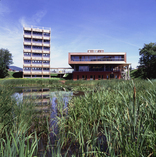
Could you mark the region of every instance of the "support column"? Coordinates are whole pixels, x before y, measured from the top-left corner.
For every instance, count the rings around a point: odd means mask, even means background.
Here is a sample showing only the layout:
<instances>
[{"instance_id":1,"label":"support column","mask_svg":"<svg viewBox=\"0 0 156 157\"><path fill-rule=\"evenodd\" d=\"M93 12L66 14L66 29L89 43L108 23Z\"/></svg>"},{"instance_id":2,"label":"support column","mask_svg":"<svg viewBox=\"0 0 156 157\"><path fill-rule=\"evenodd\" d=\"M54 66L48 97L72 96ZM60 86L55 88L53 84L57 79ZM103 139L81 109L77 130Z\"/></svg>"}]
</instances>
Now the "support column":
<instances>
[{"instance_id":1,"label":"support column","mask_svg":"<svg viewBox=\"0 0 156 157\"><path fill-rule=\"evenodd\" d=\"M130 80L130 75L129 68L129 64L128 66L128 80Z\"/></svg>"}]
</instances>

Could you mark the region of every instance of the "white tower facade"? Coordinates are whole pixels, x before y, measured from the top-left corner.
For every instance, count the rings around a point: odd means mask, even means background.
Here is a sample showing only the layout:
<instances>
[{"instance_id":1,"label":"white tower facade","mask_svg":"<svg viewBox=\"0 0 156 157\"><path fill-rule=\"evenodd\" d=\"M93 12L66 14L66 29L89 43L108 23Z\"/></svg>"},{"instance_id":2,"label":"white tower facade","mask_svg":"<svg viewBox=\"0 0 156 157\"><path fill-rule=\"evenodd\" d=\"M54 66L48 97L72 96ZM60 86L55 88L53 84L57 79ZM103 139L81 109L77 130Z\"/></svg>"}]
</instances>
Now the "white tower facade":
<instances>
[{"instance_id":1,"label":"white tower facade","mask_svg":"<svg viewBox=\"0 0 156 157\"><path fill-rule=\"evenodd\" d=\"M23 78L50 78L50 45L51 29L49 28L40 27L36 27L30 26L32 27L25 27L23 28L24 32L23 36L24 40L23 45Z\"/></svg>"}]
</instances>

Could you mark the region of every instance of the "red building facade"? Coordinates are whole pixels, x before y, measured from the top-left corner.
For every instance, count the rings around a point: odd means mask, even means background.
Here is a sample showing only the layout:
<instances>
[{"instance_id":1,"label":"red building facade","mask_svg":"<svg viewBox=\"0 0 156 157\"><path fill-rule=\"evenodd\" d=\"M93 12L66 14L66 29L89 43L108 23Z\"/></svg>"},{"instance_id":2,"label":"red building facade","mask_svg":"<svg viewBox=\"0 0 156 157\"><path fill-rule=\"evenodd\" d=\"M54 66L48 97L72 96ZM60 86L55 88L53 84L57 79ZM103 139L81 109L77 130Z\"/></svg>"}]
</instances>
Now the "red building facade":
<instances>
[{"instance_id":1,"label":"red building facade","mask_svg":"<svg viewBox=\"0 0 156 157\"><path fill-rule=\"evenodd\" d=\"M120 78L126 79L130 79L129 74L129 67L130 63L127 63L126 60L126 53L124 52L109 53L105 53L104 50L88 50L87 53L69 53L68 56L68 62L70 66L74 69L73 74L73 80L91 80L110 79L122 79Z\"/></svg>"}]
</instances>

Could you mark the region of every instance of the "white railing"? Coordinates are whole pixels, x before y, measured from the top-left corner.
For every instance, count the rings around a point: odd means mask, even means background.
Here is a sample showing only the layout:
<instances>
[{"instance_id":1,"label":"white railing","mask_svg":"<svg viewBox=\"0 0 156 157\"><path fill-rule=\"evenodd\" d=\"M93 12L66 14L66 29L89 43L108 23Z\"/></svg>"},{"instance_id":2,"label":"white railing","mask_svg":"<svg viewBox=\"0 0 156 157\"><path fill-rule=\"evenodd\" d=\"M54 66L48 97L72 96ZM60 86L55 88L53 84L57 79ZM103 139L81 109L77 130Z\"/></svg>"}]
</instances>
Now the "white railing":
<instances>
[{"instance_id":1,"label":"white railing","mask_svg":"<svg viewBox=\"0 0 156 157\"><path fill-rule=\"evenodd\" d=\"M43 50L43 53L50 53L50 50L48 51Z\"/></svg>"},{"instance_id":2,"label":"white railing","mask_svg":"<svg viewBox=\"0 0 156 157\"><path fill-rule=\"evenodd\" d=\"M51 29L50 27L46 27L36 26L31 25L27 25L23 27L25 28L23 29L34 29L32 28L37 29L48 30L52 30Z\"/></svg>"},{"instance_id":3,"label":"white railing","mask_svg":"<svg viewBox=\"0 0 156 157\"><path fill-rule=\"evenodd\" d=\"M30 61L31 57L32 56L24 56L23 59L29 59Z\"/></svg>"},{"instance_id":4,"label":"white railing","mask_svg":"<svg viewBox=\"0 0 156 157\"><path fill-rule=\"evenodd\" d=\"M34 43L33 41L32 45L35 46L42 46L42 43Z\"/></svg>"},{"instance_id":5,"label":"white railing","mask_svg":"<svg viewBox=\"0 0 156 157\"><path fill-rule=\"evenodd\" d=\"M29 35L25 35L24 33L24 37L27 38L31 38L31 34Z\"/></svg>"},{"instance_id":6,"label":"white railing","mask_svg":"<svg viewBox=\"0 0 156 157\"><path fill-rule=\"evenodd\" d=\"M32 50L32 52L33 52L36 53L34 52L38 53L42 53L42 50Z\"/></svg>"}]
</instances>

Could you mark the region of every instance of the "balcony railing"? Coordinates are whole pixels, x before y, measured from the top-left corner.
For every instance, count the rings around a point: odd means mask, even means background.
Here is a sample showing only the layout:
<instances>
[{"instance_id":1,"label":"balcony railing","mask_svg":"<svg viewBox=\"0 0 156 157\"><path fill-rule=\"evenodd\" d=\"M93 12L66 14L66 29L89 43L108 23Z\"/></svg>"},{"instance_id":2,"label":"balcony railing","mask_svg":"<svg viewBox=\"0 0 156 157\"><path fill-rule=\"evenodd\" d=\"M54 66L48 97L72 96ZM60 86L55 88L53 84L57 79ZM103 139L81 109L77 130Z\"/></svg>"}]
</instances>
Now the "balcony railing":
<instances>
[{"instance_id":1,"label":"balcony railing","mask_svg":"<svg viewBox=\"0 0 156 157\"><path fill-rule=\"evenodd\" d=\"M32 64L32 67L42 67L42 64Z\"/></svg>"},{"instance_id":2,"label":"balcony railing","mask_svg":"<svg viewBox=\"0 0 156 157\"><path fill-rule=\"evenodd\" d=\"M42 53L42 50L32 50L32 52L37 53Z\"/></svg>"},{"instance_id":3,"label":"balcony railing","mask_svg":"<svg viewBox=\"0 0 156 157\"><path fill-rule=\"evenodd\" d=\"M34 74L41 74L42 76L42 71L33 71L31 72L32 76Z\"/></svg>"},{"instance_id":4,"label":"balcony railing","mask_svg":"<svg viewBox=\"0 0 156 157\"><path fill-rule=\"evenodd\" d=\"M23 71L23 74L31 74L31 71Z\"/></svg>"},{"instance_id":5,"label":"balcony railing","mask_svg":"<svg viewBox=\"0 0 156 157\"><path fill-rule=\"evenodd\" d=\"M44 36L43 35L43 39L48 40L50 40L50 37Z\"/></svg>"},{"instance_id":6,"label":"balcony railing","mask_svg":"<svg viewBox=\"0 0 156 157\"><path fill-rule=\"evenodd\" d=\"M43 57L42 56L43 60L50 61L50 57Z\"/></svg>"},{"instance_id":7,"label":"balcony railing","mask_svg":"<svg viewBox=\"0 0 156 157\"><path fill-rule=\"evenodd\" d=\"M31 31L31 28L27 27L24 27L24 30Z\"/></svg>"},{"instance_id":8,"label":"balcony railing","mask_svg":"<svg viewBox=\"0 0 156 157\"><path fill-rule=\"evenodd\" d=\"M32 38L37 39L42 39L42 35L36 36L38 35L32 35Z\"/></svg>"},{"instance_id":9,"label":"balcony railing","mask_svg":"<svg viewBox=\"0 0 156 157\"><path fill-rule=\"evenodd\" d=\"M45 65L47 64L43 64L42 67L45 68L50 68L50 64Z\"/></svg>"},{"instance_id":10,"label":"balcony railing","mask_svg":"<svg viewBox=\"0 0 156 157\"><path fill-rule=\"evenodd\" d=\"M47 44L43 43L43 46L50 47L50 44L46 43Z\"/></svg>"},{"instance_id":11,"label":"balcony railing","mask_svg":"<svg viewBox=\"0 0 156 157\"><path fill-rule=\"evenodd\" d=\"M31 58L31 56L24 56L23 59L28 60L32 59Z\"/></svg>"},{"instance_id":12,"label":"balcony railing","mask_svg":"<svg viewBox=\"0 0 156 157\"><path fill-rule=\"evenodd\" d=\"M30 62L29 64L24 63L23 66L24 67L31 67L31 66Z\"/></svg>"},{"instance_id":13,"label":"balcony railing","mask_svg":"<svg viewBox=\"0 0 156 157\"><path fill-rule=\"evenodd\" d=\"M22 44L27 45L31 45L31 42L29 41L24 41L24 43Z\"/></svg>"},{"instance_id":14,"label":"balcony railing","mask_svg":"<svg viewBox=\"0 0 156 157\"><path fill-rule=\"evenodd\" d=\"M31 34L24 34L24 37L27 38L31 38Z\"/></svg>"},{"instance_id":15,"label":"balcony railing","mask_svg":"<svg viewBox=\"0 0 156 157\"><path fill-rule=\"evenodd\" d=\"M47 51L43 50L43 53L48 53L49 55L50 51L50 50Z\"/></svg>"},{"instance_id":16,"label":"balcony railing","mask_svg":"<svg viewBox=\"0 0 156 157\"><path fill-rule=\"evenodd\" d=\"M38 28L32 28L32 31L41 32L42 32L42 29Z\"/></svg>"},{"instance_id":17,"label":"balcony railing","mask_svg":"<svg viewBox=\"0 0 156 157\"><path fill-rule=\"evenodd\" d=\"M50 71L43 71L42 74L47 75L45 74L50 74Z\"/></svg>"},{"instance_id":18,"label":"balcony railing","mask_svg":"<svg viewBox=\"0 0 156 157\"><path fill-rule=\"evenodd\" d=\"M42 57L32 57L32 60L42 60Z\"/></svg>"},{"instance_id":19,"label":"balcony railing","mask_svg":"<svg viewBox=\"0 0 156 157\"><path fill-rule=\"evenodd\" d=\"M31 52L31 49L25 49L25 47L23 51L26 52Z\"/></svg>"},{"instance_id":20,"label":"balcony railing","mask_svg":"<svg viewBox=\"0 0 156 157\"><path fill-rule=\"evenodd\" d=\"M33 42L32 45L35 46L42 46L42 42Z\"/></svg>"}]
</instances>

